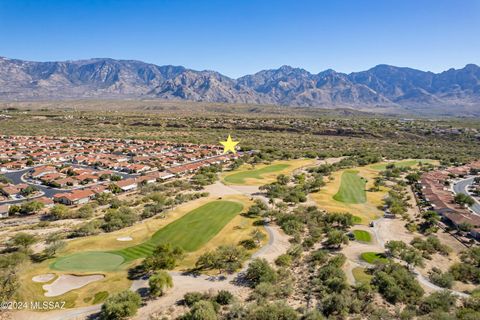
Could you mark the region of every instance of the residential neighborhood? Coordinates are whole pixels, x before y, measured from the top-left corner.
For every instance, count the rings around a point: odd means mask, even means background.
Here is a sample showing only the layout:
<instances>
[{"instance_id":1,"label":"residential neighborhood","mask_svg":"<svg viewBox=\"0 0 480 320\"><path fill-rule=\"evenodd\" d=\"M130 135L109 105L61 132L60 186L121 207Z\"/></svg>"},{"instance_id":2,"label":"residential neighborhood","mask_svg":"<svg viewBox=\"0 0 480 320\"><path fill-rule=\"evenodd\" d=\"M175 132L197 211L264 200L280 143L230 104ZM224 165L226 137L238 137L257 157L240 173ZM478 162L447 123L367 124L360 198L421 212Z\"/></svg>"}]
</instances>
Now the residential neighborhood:
<instances>
[{"instance_id":1,"label":"residential neighborhood","mask_svg":"<svg viewBox=\"0 0 480 320\"><path fill-rule=\"evenodd\" d=\"M7 218L10 205L33 201L41 202L45 208L57 203L68 205L79 205L87 203L99 193L107 192L130 192L136 190L140 185L192 174L200 168L214 164L222 164L236 157L234 154L224 155L220 146L154 141L118 139L64 138L18 136L2 136L0 143L0 217Z\"/></svg>"},{"instance_id":2,"label":"residential neighborhood","mask_svg":"<svg viewBox=\"0 0 480 320\"><path fill-rule=\"evenodd\" d=\"M420 191L418 194L420 204L427 209L432 210L438 213L445 224L460 229L474 238L480 239L480 206L477 199L472 198L473 202L471 206L455 202L455 194L468 194L467 186L472 185L478 172L480 172L480 161L476 161L465 165L457 167L452 167L428 172L423 174L419 185Z\"/></svg>"}]
</instances>

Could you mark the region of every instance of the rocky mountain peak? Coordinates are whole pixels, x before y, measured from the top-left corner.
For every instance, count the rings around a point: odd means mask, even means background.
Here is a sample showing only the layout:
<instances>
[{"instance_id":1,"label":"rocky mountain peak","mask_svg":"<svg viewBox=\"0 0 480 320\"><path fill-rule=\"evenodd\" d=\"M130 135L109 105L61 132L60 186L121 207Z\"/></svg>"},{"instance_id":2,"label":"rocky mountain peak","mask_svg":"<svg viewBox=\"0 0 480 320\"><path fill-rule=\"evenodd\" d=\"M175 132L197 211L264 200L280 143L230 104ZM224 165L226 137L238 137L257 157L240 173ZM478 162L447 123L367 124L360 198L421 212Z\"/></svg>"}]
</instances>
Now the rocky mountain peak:
<instances>
[{"instance_id":1,"label":"rocky mountain peak","mask_svg":"<svg viewBox=\"0 0 480 320\"><path fill-rule=\"evenodd\" d=\"M437 74L409 68L380 64L368 70L346 74L330 69L314 74L302 69L284 65L276 69L263 70L253 74L233 79L215 71L198 71L179 66L165 65L159 66L134 60L118 60L107 58L99 58L71 61L33 62L0 57L0 99L5 100L103 98L147 98L191 100L213 102L271 104L298 106L327 107L373 108L384 107L396 110L417 108L432 109L436 108L454 110L461 108L480 114L480 67L471 63L460 69L451 69Z\"/></svg>"}]
</instances>

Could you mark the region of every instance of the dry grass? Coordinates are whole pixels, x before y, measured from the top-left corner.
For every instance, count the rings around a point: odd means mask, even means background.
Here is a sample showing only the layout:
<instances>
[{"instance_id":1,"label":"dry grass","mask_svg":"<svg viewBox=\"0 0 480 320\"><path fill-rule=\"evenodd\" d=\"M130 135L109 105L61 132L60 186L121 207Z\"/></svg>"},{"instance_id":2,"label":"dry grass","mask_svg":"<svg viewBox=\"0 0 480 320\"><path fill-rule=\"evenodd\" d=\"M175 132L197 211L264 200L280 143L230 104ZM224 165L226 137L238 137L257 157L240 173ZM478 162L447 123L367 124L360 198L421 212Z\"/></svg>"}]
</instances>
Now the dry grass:
<instances>
[{"instance_id":1,"label":"dry grass","mask_svg":"<svg viewBox=\"0 0 480 320\"><path fill-rule=\"evenodd\" d=\"M382 205L382 200L387 193L387 189L382 187L380 191L374 192L367 191L367 200L365 203L355 204L346 203L338 201L333 198L340 188L342 175L345 170L341 170L332 174L333 180L327 181L326 186L322 188L320 192L311 195L312 199L316 202L319 207L328 211L329 212L348 212L362 219L362 224L366 224L382 215L382 211L378 207ZM378 171L372 169L368 167L358 167L353 169L358 171L358 175L367 179L366 190L368 190L374 185L374 178L378 175Z\"/></svg>"}]
</instances>

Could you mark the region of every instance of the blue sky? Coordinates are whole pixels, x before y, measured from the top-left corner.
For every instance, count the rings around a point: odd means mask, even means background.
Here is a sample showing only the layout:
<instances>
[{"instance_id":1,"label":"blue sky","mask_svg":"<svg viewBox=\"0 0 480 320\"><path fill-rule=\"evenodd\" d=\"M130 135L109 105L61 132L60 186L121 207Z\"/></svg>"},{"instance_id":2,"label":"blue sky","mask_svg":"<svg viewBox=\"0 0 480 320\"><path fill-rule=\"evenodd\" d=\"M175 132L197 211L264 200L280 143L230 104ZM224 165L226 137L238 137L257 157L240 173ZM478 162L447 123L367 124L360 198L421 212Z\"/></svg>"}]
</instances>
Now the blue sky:
<instances>
[{"instance_id":1,"label":"blue sky","mask_svg":"<svg viewBox=\"0 0 480 320\"><path fill-rule=\"evenodd\" d=\"M256 72L263 69L276 68L285 64L306 69L314 73L330 68L343 72L361 71L382 63L410 67L438 72L452 67L459 68L468 63L480 64L480 1L474 0L293 0L289 1L279 0L166 0L148 1L106 0L44 1L0 0L0 56L39 61L82 59L94 57L105 57L140 60L157 64L183 65L197 70L212 69L232 77Z\"/></svg>"}]
</instances>

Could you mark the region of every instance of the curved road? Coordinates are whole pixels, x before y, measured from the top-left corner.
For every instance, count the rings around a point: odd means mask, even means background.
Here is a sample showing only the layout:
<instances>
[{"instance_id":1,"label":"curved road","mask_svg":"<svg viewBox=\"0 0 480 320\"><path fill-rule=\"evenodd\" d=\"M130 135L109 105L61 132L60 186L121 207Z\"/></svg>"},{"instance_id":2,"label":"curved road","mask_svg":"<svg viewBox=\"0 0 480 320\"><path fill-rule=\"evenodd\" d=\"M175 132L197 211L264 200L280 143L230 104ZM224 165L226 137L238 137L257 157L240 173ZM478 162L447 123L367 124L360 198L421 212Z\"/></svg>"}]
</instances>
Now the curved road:
<instances>
[{"instance_id":1,"label":"curved road","mask_svg":"<svg viewBox=\"0 0 480 320\"><path fill-rule=\"evenodd\" d=\"M51 198L56 194L61 193L67 192L76 189L80 189L88 187L93 185L68 189L55 188L30 182L24 179L23 176L31 170L32 168L25 169L3 173L3 175L11 180L15 184L26 183L36 187L44 193L40 196L45 196ZM30 198L26 199L15 199L3 201L2 200L1 204L14 204L23 202L28 200L32 200L34 198ZM136 176L135 174L129 174L121 172L114 171L114 173L119 175L123 178L130 178ZM91 168L91 167L79 165L71 165L77 167Z\"/></svg>"},{"instance_id":2,"label":"curved road","mask_svg":"<svg viewBox=\"0 0 480 320\"><path fill-rule=\"evenodd\" d=\"M468 186L473 184L475 177L471 177L471 178L464 179L457 182L453 185L453 190L455 194L463 193L469 195L471 194L468 191ZM475 202L470 208L475 214L480 215L480 203L474 196L473 198Z\"/></svg>"}]
</instances>

